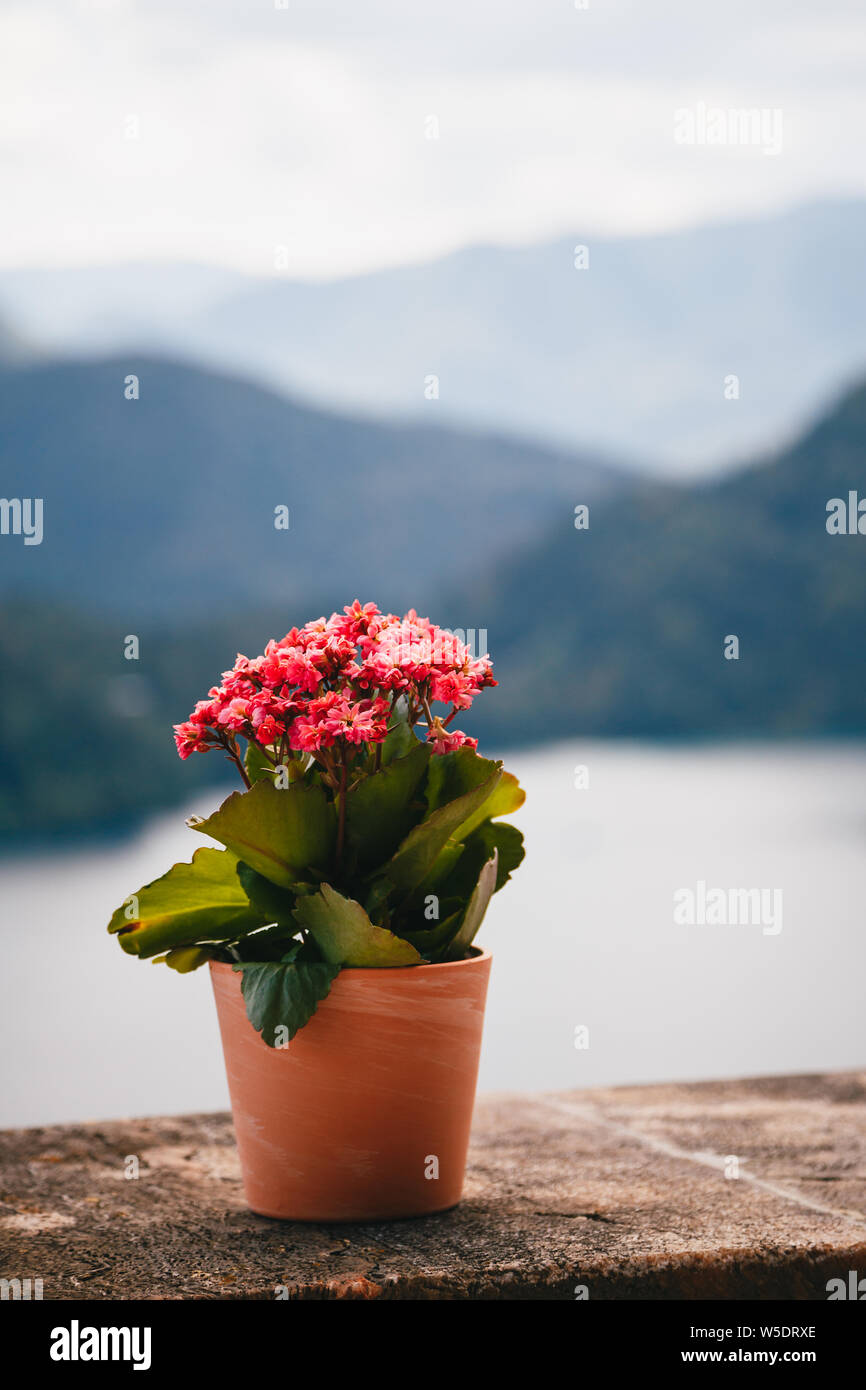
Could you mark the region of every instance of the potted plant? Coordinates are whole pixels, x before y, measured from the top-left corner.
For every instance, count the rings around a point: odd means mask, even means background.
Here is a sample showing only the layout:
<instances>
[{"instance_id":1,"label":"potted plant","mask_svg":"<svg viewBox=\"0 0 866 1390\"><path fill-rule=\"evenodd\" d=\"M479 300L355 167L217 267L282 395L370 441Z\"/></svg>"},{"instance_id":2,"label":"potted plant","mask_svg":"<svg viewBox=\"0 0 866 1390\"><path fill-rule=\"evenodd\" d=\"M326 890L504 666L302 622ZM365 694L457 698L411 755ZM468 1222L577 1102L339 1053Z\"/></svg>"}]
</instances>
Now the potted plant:
<instances>
[{"instance_id":1,"label":"potted plant","mask_svg":"<svg viewBox=\"0 0 866 1390\"><path fill-rule=\"evenodd\" d=\"M321 1221L398 1217L445 1209L460 1200L476 1082L490 955L472 945L490 899L523 859L522 835L500 817L518 809L525 795L501 763L478 756L476 741L450 725L482 689L496 684L488 657L474 657L461 639L410 612L402 619L356 601L342 613L294 629L252 661L242 655L174 734L181 758L218 748L231 761L243 784L212 815L187 822L223 848L204 847L126 900L108 924L125 951L186 973L208 963L216 1001L247 1201L255 1212L274 1217Z\"/></svg>"}]
</instances>

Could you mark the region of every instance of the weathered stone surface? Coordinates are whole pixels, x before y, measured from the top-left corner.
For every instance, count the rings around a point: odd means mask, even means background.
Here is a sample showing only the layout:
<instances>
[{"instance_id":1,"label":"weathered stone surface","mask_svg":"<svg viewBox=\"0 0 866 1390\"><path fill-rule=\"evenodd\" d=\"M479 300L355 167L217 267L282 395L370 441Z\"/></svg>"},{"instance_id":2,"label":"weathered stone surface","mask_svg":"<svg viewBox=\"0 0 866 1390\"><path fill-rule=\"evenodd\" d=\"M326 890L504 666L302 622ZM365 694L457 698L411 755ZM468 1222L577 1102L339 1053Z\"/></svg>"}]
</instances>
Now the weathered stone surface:
<instances>
[{"instance_id":1,"label":"weathered stone surface","mask_svg":"<svg viewBox=\"0 0 866 1390\"><path fill-rule=\"evenodd\" d=\"M570 1298L583 1286L591 1298L826 1298L825 1282L855 1269L866 1276L866 1072L489 1098L479 1101L464 1199L456 1210L420 1220L367 1225L307 1226L258 1218L245 1209L229 1116L183 1116L0 1133L0 1278L42 1278L45 1298L273 1299L279 1286L296 1298ZM139 1177L127 1178L130 1157L138 1161Z\"/></svg>"}]
</instances>

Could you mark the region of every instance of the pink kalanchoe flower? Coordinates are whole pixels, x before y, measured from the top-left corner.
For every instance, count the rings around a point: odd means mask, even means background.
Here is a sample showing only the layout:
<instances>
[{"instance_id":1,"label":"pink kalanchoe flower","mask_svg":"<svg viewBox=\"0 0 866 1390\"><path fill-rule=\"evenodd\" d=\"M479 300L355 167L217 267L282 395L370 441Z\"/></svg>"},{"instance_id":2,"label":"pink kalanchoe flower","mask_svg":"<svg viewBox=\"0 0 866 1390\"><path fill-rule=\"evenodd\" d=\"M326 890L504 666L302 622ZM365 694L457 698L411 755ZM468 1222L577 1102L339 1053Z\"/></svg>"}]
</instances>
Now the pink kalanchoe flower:
<instances>
[{"instance_id":1,"label":"pink kalanchoe flower","mask_svg":"<svg viewBox=\"0 0 866 1390\"><path fill-rule=\"evenodd\" d=\"M399 650L382 647L377 647L366 655L360 669L357 679L364 688L377 687L384 690L401 691L407 688L410 678L404 669Z\"/></svg>"},{"instance_id":2,"label":"pink kalanchoe flower","mask_svg":"<svg viewBox=\"0 0 866 1390\"><path fill-rule=\"evenodd\" d=\"M261 745L266 747L282 738L286 731L286 717L299 707L294 702L283 700L270 691L260 691L250 702L249 721L254 738Z\"/></svg>"},{"instance_id":3,"label":"pink kalanchoe flower","mask_svg":"<svg viewBox=\"0 0 866 1390\"><path fill-rule=\"evenodd\" d=\"M357 598L353 604L345 607L342 615L333 614L329 622L331 629L340 635L350 638L354 644L362 636L367 636L382 616L377 606L373 602L362 605Z\"/></svg>"},{"instance_id":4,"label":"pink kalanchoe flower","mask_svg":"<svg viewBox=\"0 0 866 1390\"><path fill-rule=\"evenodd\" d=\"M296 751L315 752L322 748L329 748L334 741L334 735L326 726L326 721L333 710L343 702L343 697L335 690L318 698L308 701L302 712L292 723L288 730L290 745Z\"/></svg>"},{"instance_id":5,"label":"pink kalanchoe flower","mask_svg":"<svg viewBox=\"0 0 866 1390\"><path fill-rule=\"evenodd\" d=\"M193 752L206 751L209 746L206 735L201 726L190 721L187 721L173 726L176 745L179 756L185 761Z\"/></svg>"},{"instance_id":6,"label":"pink kalanchoe flower","mask_svg":"<svg viewBox=\"0 0 866 1390\"><path fill-rule=\"evenodd\" d=\"M322 721L318 719L309 719L299 715L293 722L288 732L290 746L293 750L314 753L331 745L333 738L326 730Z\"/></svg>"},{"instance_id":7,"label":"pink kalanchoe flower","mask_svg":"<svg viewBox=\"0 0 866 1390\"><path fill-rule=\"evenodd\" d=\"M434 676L431 682L431 696L433 701L449 704L458 709L466 709L470 707L474 697L478 692L478 688L472 679L458 672L449 672Z\"/></svg>"},{"instance_id":8,"label":"pink kalanchoe flower","mask_svg":"<svg viewBox=\"0 0 866 1390\"><path fill-rule=\"evenodd\" d=\"M210 692L210 699L198 701L190 717L190 723L202 726L215 726L222 706L222 700L217 689L213 688Z\"/></svg>"},{"instance_id":9,"label":"pink kalanchoe flower","mask_svg":"<svg viewBox=\"0 0 866 1390\"><path fill-rule=\"evenodd\" d=\"M420 684L428 680L433 670L435 630L415 620L391 620L373 638L361 639L360 644L364 657L361 669L360 682L367 686L376 685L389 690L406 690L411 683Z\"/></svg>"},{"instance_id":10,"label":"pink kalanchoe flower","mask_svg":"<svg viewBox=\"0 0 866 1390\"><path fill-rule=\"evenodd\" d=\"M346 699L335 703L325 716L324 723L329 733L356 745L365 742L380 743L387 737L387 728L390 706L386 700L379 698L374 700L367 699L353 704Z\"/></svg>"},{"instance_id":11,"label":"pink kalanchoe flower","mask_svg":"<svg viewBox=\"0 0 866 1390\"><path fill-rule=\"evenodd\" d=\"M249 700L241 698L232 698L224 705L218 716L217 723L222 727L232 732L242 732L249 721L250 709Z\"/></svg>"},{"instance_id":12,"label":"pink kalanchoe flower","mask_svg":"<svg viewBox=\"0 0 866 1390\"><path fill-rule=\"evenodd\" d=\"M335 633L331 633L308 644L306 648L306 656L319 674L319 679L335 680L339 677L349 663L355 662L356 648L354 639Z\"/></svg>"},{"instance_id":13,"label":"pink kalanchoe flower","mask_svg":"<svg viewBox=\"0 0 866 1390\"><path fill-rule=\"evenodd\" d=\"M302 643L301 632L297 627L293 627L283 638L278 641L271 639L267 644L265 650L265 655L275 650L300 647ZM253 664L257 666L261 663L263 657L259 657Z\"/></svg>"},{"instance_id":14,"label":"pink kalanchoe flower","mask_svg":"<svg viewBox=\"0 0 866 1390\"><path fill-rule=\"evenodd\" d=\"M257 664L259 680L271 690L286 684L312 694L317 690L322 678L320 672L316 667L305 649L300 643L287 646L270 641Z\"/></svg>"},{"instance_id":15,"label":"pink kalanchoe flower","mask_svg":"<svg viewBox=\"0 0 866 1390\"><path fill-rule=\"evenodd\" d=\"M263 747L267 747L281 739L285 733L285 725L277 721L272 714L254 711L253 726L256 741ZM261 715L257 722L256 716Z\"/></svg>"},{"instance_id":16,"label":"pink kalanchoe flower","mask_svg":"<svg viewBox=\"0 0 866 1390\"><path fill-rule=\"evenodd\" d=\"M367 632L358 635L358 644L361 649L362 655L366 655L383 637L390 629L400 624L402 620L397 615L380 613L369 622Z\"/></svg>"},{"instance_id":17,"label":"pink kalanchoe flower","mask_svg":"<svg viewBox=\"0 0 866 1390\"><path fill-rule=\"evenodd\" d=\"M451 715L468 708L481 689L496 684L488 656L475 659L462 639L410 610L403 616L381 612L375 604L356 600L342 611L291 629L283 639L269 641L262 655L252 660L239 653L233 666L196 706L186 724L174 727L180 756L222 745L237 759L236 736L269 747L287 739L291 748L315 754L339 744L346 750L383 742L396 697L412 723L429 714L430 702L451 706ZM477 742L435 718L427 736L435 754L466 746L475 747Z\"/></svg>"},{"instance_id":18,"label":"pink kalanchoe flower","mask_svg":"<svg viewBox=\"0 0 866 1390\"><path fill-rule=\"evenodd\" d=\"M255 693L256 689L255 679L257 674L256 664L239 653L233 667L222 674L221 693L229 699L236 698L248 698Z\"/></svg>"},{"instance_id":19,"label":"pink kalanchoe flower","mask_svg":"<svg viewBox=\"0 0 866 1390\"><path fill-rule=\"evenodd\" d=\"M309 694L314 694L319 688L322 679L322 675L306 651L300 648L288 650L283 680L284 678L285 683Z\"/></svg>"},{"instance_id":20,"label":"pink kalanchoe flower","mask_svg":"<svg viewBox=\"0 0 866 1390\"><path fill-rule=\"evenodd\" d=\"M476 750L478 740L465 735L462 731L446 729L438 718L435 718L432 726L428 732L427 739L433 746L433 753L441 755L455 751L459 748L466 747Z\"/></svg>"},{"instance_id":21,"label":"pink kalanchoe flower","mask_svg":"<svg viewBox=\"0 0 866 1390\"><path fill-rule=\"evenodd\" d=\"M322 617L310 621L301 628L299 636L300 645L305 646L328 635L329 630L327 618Z\"/></svg>"},{"instance_id":22,"label":"pink kalanchoe flower","mask_svg":"<svg viewBox=\"0 0 866 1390\"><path fill-rule=\"evenodd\" d=\"M491 658L485 655L469 662L468 667L468 673L477 684L479 691L485 688L495 687L499 683L493 678Z\"/></svg>"}]
</instances>

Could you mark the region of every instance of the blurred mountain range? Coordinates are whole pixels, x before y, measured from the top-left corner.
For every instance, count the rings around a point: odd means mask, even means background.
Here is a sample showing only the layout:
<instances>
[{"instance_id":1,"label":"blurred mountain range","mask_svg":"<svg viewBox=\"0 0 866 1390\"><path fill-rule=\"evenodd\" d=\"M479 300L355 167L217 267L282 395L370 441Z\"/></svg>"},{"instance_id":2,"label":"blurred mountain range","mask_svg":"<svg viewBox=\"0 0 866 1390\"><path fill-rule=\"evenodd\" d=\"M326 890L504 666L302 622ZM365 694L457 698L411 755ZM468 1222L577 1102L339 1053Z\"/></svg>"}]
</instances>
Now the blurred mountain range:
<instances>
[{"instance_id":1,"label":"blurred mountain range","mask_svg":"<svg viewBox=\"0 0 866 1390\"><path fill-rule=\"evenodd\" d=\"M863 735L866 725L866 534L829 534L828 501L863 500L866 529L866 383L853 390L791 448L716 483L695 486L637 485L590 509L588 529L577 531L567 514L503 573L475 588L472 601L485 618L501 685L478 711L485 736L495 742L584 734L649 737ZM738 659L724 656L731 636L738 638Z\"/></svg>"},{"instance_id":2,"label":"blurred mountain range","mask_svg":"<svg viewBox=\"0 0 866 1390\"><path fill-rule=\"evenodd\" d=\"M123 399L123 363L60 364L0 373L0 429L6 494L45 497L45 538L40 546L24 547L20 535L0 538L0 664L5 688L0 740L0 825L5 843L124 826L206 781L227 779L217 756L177 762L169 732L241 649L251 654L292 625L357 596L393 610L417 601L445 626L484 629L500 682L460 724L483 739L486 750L564 736L863 735L866 731L866 536L827 534L827 502L866 494L866 385L853 390L792 446L714 483L676 484L606 476L601 465L500 440L352 422L285 402L261 390L172 364L139 360L141 398ZM292 530L274 532L271 506L285 499L293 510ZM589 505L588 528L575 529L575 501ZM124 659L129 634L140 637L139 660ZM733 635L739 642L738 660L723 654Z\"/></svg>"},{"instance_id":3,"label":"blurred mountain range","mask_svg":"<svg viewBox=\"0 0 866 1390\"><path fill-rule=\"evenodd\" d=\"M352 600L360 587L402 607L430 603L457 574L467 580L543 531L555 510L599 498L619 486L623 477L599 459L507 439L413 424L402 426L326 414L247 383L181 364L138 356L89 362L60 361L0 370L0 475L5 496L44 499L44 538L39 546L8 535L0 542L0 595L71 597L89 609L113 613L125 624L157 619L186 624L227 605L331 608ZM279 507L288 508L288 529L277 529Z\"/></svg>"},{"instance_id":4,"label":"blurred mountain range","mask_svg":"<svg viewBox=\"0 0 866 1390\"><path fill-rule=\"evenodd\" d=\"M601 452L667 476L703 473L794 438L842 382L854 382L866 368L866 278L862 273L862 247L866 239L866 201L820 202L761 220L650 237L606 239L575 235L540 247L466 249L432 263L324 283L294 283L267 267L260 279L202 266L140 265L74 270L0 272L0 309L17 331L49 353L118 354L117 370L134 371L141 352L179 356L343 410L521 435L566 450ZM739 379L739 398L726 399L724 383L732 374Z\"/></svg>"}]
</instances>

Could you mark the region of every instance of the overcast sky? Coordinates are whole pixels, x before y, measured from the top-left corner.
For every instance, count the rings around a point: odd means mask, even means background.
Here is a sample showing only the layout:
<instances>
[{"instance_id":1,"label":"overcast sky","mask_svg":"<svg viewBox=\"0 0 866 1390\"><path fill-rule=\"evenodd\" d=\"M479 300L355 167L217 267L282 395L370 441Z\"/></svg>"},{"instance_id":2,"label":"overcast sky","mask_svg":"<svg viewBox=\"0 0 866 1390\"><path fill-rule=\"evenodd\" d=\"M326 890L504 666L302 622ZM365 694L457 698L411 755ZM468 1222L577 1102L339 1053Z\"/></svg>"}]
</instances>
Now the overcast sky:
<instances>
[{"instance_id":1,"label":"overcast sky","mask_svg":"<svg viewBox=\"0 0 866 1390\"><path fill-rule=\"evenodd\" d=\"M817 197L866 194L866 9L860 0L731 0L713 5L704 0L589 0L585 10L563 0L287 0L184 0L0 0L0 265L92 264L145 259L197 260L267 274L276 260L292 275L327 277L425 259L474 242L525 243L565 234L639 233L752 216ZM699 106L782 111L782 149L773 156L758 145L684 146L674 140L675 112Z\"/></svg>"}]
</instances>

